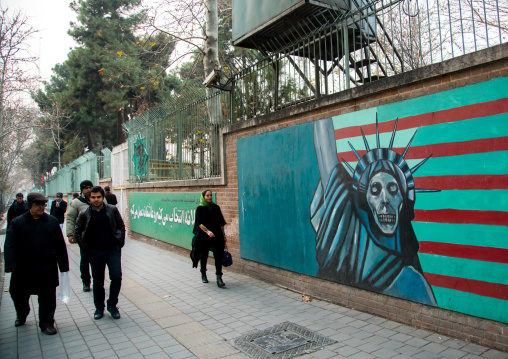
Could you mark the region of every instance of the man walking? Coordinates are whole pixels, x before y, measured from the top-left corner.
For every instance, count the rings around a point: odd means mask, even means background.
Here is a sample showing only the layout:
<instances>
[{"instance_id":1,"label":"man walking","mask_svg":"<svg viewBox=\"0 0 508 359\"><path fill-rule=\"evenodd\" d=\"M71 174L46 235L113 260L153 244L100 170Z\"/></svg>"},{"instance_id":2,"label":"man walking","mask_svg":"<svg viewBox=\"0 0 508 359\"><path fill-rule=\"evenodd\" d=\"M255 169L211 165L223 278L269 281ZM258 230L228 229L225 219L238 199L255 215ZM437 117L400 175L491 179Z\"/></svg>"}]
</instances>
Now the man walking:
<instances>
[{"instance_id":1,"label":"man walking","mask_svg":"<svg viewBox=\"0 0 508 359\"><path fill-rule=\"evenodd\" d=\"M25 213L29 210L27 204L24 200L23 201L24 197L22 193L16 193L16 198L11 205L8 210L7 215L7 227L8 229L13 219Z\"/></svg>"},{"instance_id":2,"label":"man walking","mask_svg":"<svg viewBox=\"0 0 508 359\"><path fill-rule=\"evenodd\" d=\"M81 196L78 197L71 202L67 215L66 230L66 234L70 243L76 243L74 230L77 218L80 212L91 205L89 198L90 196L90 190L93 186L93 183L89 180L85 180L80 183L80 188ZM90 262L86 253L80 249L80 268L81 278L83 285L83 292L90 292L91 277L90 272Z\"/></svg>"},{"instance_id":3,"label":"man walking","mask_svg":"<svg viewBox=\"0 0 508 359\"><path fill-rule=\"evenodd\" d=\"M57 331L54 326L54 316L56 308L56 288L59 284L58 269L62 272L67 272L69 267L66 244L57 220L53 217L45 213L45 207L48 200L45 196L39 193L31 193L27 196L29 211L14 219L7 231L5 245L5 264L6 272L12 272L9 290L18 316L15 322L16 327L23 326L30 311L29 301L31 293L38 295L39 309L39 326L42 332L48 335L55 335Z\"/></svg>"},{"instance_id":4,"label":"man walking","mask_svg":"<svg viewBox=\"0 0 508 359\"><path fill-rule=\"evenodd\" d=\"M104 190L99 186L95 186L90 191L90 206L79 214L75 228L75 237L82 251L88 255L92 269L94 303L96 308L93 318L97 320L103 317L105 305L105 292L104 287L105 269L107 264L110 280L110 293L107 302L107 309L114 319L120 319L120 314L117 306L121 285L122 276L121 265L121 249L125 242L125 226L119 211L115 206L104 203Z\"/></svg>"},{"instance_id":5,"label":"man walking","mask_svg":"<svg viewBox=\"0 0 508 359\"><path fill-rule=\"evenodd\" d=\"M50 210L50 215L56 218L57 219L61 229L63 227L65 213L67 209L67 202L63 200L63 194L59 192L56 196L56 200L52 202Z\"/></svg>"},{"instance_id":6,"label":"man walking","mask_svg":"<svg viewBox=\"0 0 508 359\"><path fill-rule=\"evenodd\" d=\"M118 202L117 203L117 198L115 194L111 193L109 185L104 188L105 192L105 197L107 201L108 204L114 205L116 206Z\"/></svg>"}]
</instances>

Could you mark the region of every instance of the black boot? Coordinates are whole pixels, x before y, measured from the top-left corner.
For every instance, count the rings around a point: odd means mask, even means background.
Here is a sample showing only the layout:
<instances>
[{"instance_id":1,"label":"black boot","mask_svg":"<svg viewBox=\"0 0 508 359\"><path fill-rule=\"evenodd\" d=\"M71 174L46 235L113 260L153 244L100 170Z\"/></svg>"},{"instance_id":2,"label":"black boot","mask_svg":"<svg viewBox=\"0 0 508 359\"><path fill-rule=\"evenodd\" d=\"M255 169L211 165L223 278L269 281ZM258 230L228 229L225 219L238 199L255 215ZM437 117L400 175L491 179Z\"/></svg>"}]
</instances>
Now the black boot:
<instances>
[{"instance_id":1,"label":"black boot","mask_svg":"<svg viewBox=\"0 0 508 359\"><path fill-rule=\"evenodd\" d=\"M222 279L222 275L217 275L217 283L218 287L224 287L225 285L225 284Z\"/></svg>"},{"instance_id":2,"label":"black boot","mask_svg":"<svg viewBox=\"0 0 508 359\"><path fill-rule=\"evenodd\" d=\"M204 283L208 283L208 279L207 278L206 273L202 273L202 282Z\"/></svg>"}]
</instances>

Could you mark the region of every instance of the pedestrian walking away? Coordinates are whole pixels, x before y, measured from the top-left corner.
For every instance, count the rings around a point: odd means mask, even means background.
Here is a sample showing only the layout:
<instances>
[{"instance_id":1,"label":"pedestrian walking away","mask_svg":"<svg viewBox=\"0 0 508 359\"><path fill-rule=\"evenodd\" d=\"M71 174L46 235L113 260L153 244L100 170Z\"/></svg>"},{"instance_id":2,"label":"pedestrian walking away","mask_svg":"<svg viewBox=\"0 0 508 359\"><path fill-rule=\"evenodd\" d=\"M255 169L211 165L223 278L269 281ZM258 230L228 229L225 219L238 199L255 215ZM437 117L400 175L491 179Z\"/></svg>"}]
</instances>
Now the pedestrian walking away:
<instances>
[{"instance_id":1,"label":"pedestrian walking away","mask_svg":"<svg viewBox=\"0 0 508 359\"><path fill-rule=\"evenodd\" d=\"M50 210L50 215L56 218L62 230L63 226L65 215L67 208L67 202L63 200L63 194L59 192L56 196L56 200L52 202Z\"/></svg>"},{"instance_id":2,"label":"pedestrian walking away","mask_svg":"<svg viewBox=\"0 0 508 359\"><path fill-rule=\"evenodd\" d=\"M59 284L58 268L61 272L69 272L69 265L65 241L57 219L45 213L45 209L48 199L40 193L30 193L27 197L29 211L15 218L7 231L5 246L5 264L6 272L12 272L9 291L15 307L17 316L15 323L16 327L24 325L30 310L29 301L31 294L38 295L39 311L39 326L42 332L49 335L57 334L54 325L54 316L56 308L56 288Z\"/></svg>"},{"instance_id":3,"label":"pedestrian walking away","mask_svg":"<svg viewBox=\"0 0 508 359\"><path fill-rule=\"evenodd\" d=\"M111 191L109 186L107 186L104 188L105 192L105 197L107 201L108 204L114 205L116 206L118 202L117 199L116 195L114 195Z\"/></svg>"},{"instance_id":4,"label":"pedestrian walking away","mask_svg":"<svg viewBox=\"0 0 508 359\"><path fill-rule=\"evenodd\" d=\"M224 232L225 221L220 208L217 204L213 203L212 190L204 190L201 195L200 203L196 210L195 221L193 232L196 236L193 246L194 253L193 266L197 268L197 262L200 261L201 265L200 269L203 283L208 283L206 272L206 268L209 250L212 250L215 262L216 278L218 287L226 286L222 279L222 259L224 251L226 239Z\"/></svg>"},{"instance_id":5,"label":"pedestrian walking away","mask_svg":"<svg viewBox=\"0 0 508 359\"><path fill-rule=\"evenodd\" d=\"M93 183L89 180L83 180L80 184L81 195L71 202L67 215L66 230L66 234L70 243L76 243L74 230L77 218L80 212L91 205L89 198L90 194L90 190L93 186ZM80 272L83 285L83 292L89 292L91 283L90 266L90 262L86 254L80 248Z\"/></svg>"},{"instance_id":6,"label":"pedestrian walking away","mask_svg":"<svg viewBox=\"0 0 508 359\"><path fill-rule=\"evenodd\" d=\"M79 214L75 228L75 237L81 249L89 257L92 270L93 286L93 293L95 308L94 319L98 320L103 317L105 305L105 292L104 288L105 268L108 267L110 282L110 292L106 308L114 319L119 319L120 315L117 305L122 281L121 258L121 250L125 242L125 226L119 211L115 206L104 203L105 191L99 186L95 186L90 191L90 199L91 205Z\"/></svg>"},{"instance_id":7,"label":"pedestrian walking away","mask_svg":"<svg viewBox=\"0 0 508 359\"><path fill-rule=\"evenodd\" d=\"M16 193L16 198L11 205L8 210L7 215L7 227L8 229L13 219L25 213L29 210L28 205L26 201L24 201L24 197L22 193Z\"/></svg>"}]
</instances>

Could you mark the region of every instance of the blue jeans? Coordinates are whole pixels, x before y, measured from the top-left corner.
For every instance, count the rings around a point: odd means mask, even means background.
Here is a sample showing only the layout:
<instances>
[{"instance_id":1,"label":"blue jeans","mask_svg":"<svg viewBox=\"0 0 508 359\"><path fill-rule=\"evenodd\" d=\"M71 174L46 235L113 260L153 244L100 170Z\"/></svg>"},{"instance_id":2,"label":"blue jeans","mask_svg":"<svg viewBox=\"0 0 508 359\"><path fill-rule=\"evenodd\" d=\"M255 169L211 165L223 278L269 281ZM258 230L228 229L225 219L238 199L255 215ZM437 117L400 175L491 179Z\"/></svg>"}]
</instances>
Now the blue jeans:
<instances>
[{"instance_id":1,"label":"blue jeans","mask_svg":"<svg viewBox=\"0 0 508 359\"><path fill-rule=\"evenodd\" d=\"M105 251L95 250L91 249L88 254L92 271L93 289L94 302L96 309L104 309L105 305L105 291L104 286L105 272L106 264L108 268L110 280L110 289L109 298L107 301L107 307L112 308L116 307L121 287L122 276L121 263L121 250L119 247L114 249Z\"/></svg>"}]
</instances>

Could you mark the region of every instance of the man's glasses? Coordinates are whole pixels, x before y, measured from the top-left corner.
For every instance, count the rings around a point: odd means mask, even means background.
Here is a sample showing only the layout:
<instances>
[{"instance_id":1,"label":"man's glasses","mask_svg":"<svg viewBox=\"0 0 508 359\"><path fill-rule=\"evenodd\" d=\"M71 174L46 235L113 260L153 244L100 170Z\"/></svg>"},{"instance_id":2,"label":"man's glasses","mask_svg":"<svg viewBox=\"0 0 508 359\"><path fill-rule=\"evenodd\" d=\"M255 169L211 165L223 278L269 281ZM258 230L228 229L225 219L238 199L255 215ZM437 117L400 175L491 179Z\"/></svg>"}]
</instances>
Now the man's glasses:
<instances>
[{"instance_id":1,"label":"man's glasses","mask_svg":"<svg viewBox=\"0 0 508 359\"><path fill-rule=\"evenodd\" d=\"M46 207L47 205L47 203L35 202L34 201L33 205L39 207Z\"/></svg>"}]
</instances>

